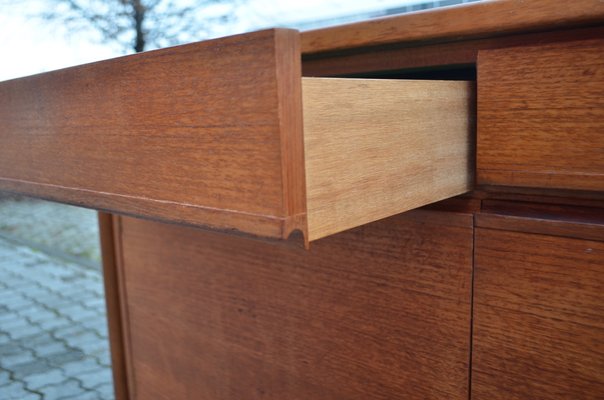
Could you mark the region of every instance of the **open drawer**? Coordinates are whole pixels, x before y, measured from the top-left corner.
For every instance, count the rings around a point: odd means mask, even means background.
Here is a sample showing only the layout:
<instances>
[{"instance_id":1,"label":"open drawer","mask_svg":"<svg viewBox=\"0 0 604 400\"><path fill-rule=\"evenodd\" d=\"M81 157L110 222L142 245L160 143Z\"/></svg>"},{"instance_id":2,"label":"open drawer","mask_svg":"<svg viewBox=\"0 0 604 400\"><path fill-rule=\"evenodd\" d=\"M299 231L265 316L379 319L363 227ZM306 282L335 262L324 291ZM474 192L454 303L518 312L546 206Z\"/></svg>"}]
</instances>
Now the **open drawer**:
<instances>
[{"instance_id":1,"label":"open drawer","mask_svg":"<svg viewBox=\"0 0 604 400\"><path fill-rule=\"evenodd\" d=\"M469 191L472 184L474 89L470 82L301 78L299 33L281 28L144 53L23 78L0 83L0 189L118 213L284 239L294 230L301 230L308 241Z\"/></svg>"}]
</instances>

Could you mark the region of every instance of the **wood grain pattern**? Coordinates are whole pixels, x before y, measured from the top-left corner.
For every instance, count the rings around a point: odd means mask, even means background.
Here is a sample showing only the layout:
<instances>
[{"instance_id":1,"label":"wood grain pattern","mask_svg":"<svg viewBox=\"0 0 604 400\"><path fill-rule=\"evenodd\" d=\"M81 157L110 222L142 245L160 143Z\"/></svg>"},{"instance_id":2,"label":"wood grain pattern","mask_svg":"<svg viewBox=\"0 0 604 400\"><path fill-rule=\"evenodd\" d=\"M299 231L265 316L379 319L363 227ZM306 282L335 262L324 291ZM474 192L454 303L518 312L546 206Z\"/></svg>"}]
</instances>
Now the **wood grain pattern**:
<instances>
[{"instance_id":1,"label":"wood grain pattern","mask_svg":"<svg viewBox=\"0 0 604 400\"><path fill-rule=\"evenodd\" d=\"M114 235L113 216L102 212L98 214L99 232L102 256L104 289L106 305L111 358L111 366L113 377L113 386L116 400L127 400L129 395L126 362L127 357L125 347L124 323L125 319L122 314L122 297L120 291L120 277L118 271L118 262L117 258L119 255L115 248L116 240Z\"/></svg>"},{"instance_id":2,"label":"wood grain pattern","mask_svg":"<svg viewBox=\"0 0 604 400\"><path fill-rule=\"evenodd\" d=\"M589 207L601 207L604 203L604 192L584 191L564 189L550 189L523 187L499 186L492 186L484 185L474 192L482 198L489 198L502 200L519 201L564 205L575 205Z\"/></svg>"},{"instance_id":3,"label":"wood grain pattern","mask_svg":"<svg viewBox=\"0 0 604 400\"><path fill-rule=\"evenodd\" d=\"M286 242L272 242L123 217L119 218L122 265L130 332L131 355L137 399L314 399L468 399L471 271L473 226L471 215L439 212L414 211L316 241L308 252Z\"/></svg>"},{"instance_id":4,"label":"wood grain pattern","mask_svg":"<svg viewBox=\"0 0 604 400\"><path fill-rule=\"evenodd\" d=\"M255 234L286 238L291 230L306 228L297 214L304 213L304 185L302 145L299 34L290 30L270 30L159 50L0 83L0 188L98 209Z\"/></svg>"},{"instance_id":5,"label":"wood grain pattern","mask_svg":"<svg viewBox=\"0 0 604 400\"><path fill-rule=\"evenodd\" d=\"M499 35L506 33L556 29L598 24L604 19L604 4L598 0L578 0L571 2L563 2L547 0L500 0L482 2L459 6L418 12L397 16L371 20L345 25L302 32L302 53L313 53L388 44L397 42L438 41L448 41L481 36Z\"/></svg>"},{"instance_id":6,"label":"wood grain pattern","mask_svg":"<svg viewBox=\"0 0 604 400\"><path fill-rule=\"evenodd\" d=\"M122 238L122 217L111 213L111 224L113 241L115 270L117 282L116 288L117 292L112 295L117 298L120 308L113 316L109 316L110 319L118 316L121 320L121 329L123 357L123 367L121 379L125 379L127 383L126 387L127 393L126 399L130 400L137 399L137 389L133 363L132 351L130 314L129 313L127 288L125 282L125 271L127 267L124 262L123 252L124 244ZM107 225L110 223L105 220L102 225Z\"/></svg>"},{"instance_id":7,"label":"wood grain pattern","mask_svg":"<svg viewBox=\"0 0 604 400\"><path fill-rule=\"evenodd\" d=\"M305 160L306 164L308 239L313 240L469 191L473 184L473 133L474 87L471 82L303 78L303 87Z\"/></svg>"},{"instance_id":8,"label":"wood grain pattern","mask_svg":"<svg viewBox=\"0 0 604 400\"><path fill-rule=\"evenodd\" d=\"M500 231L478 228L476 232L474 291L472 398L477 400L488 399L602 399L604 395L604 242L551 236L538 234Z\"/></svg>"},{"instance_id":9,"label":"wood grain pattern","mask_svg":"<svg viewBox=\"0 0 604 400\"><path fill-rule=\"evenodd\" d=\"M335 52L303 54L302 70L303 76L314 77L322 76L327 77L331 76L382 77L405 79L418 73L431 74L438 79L453 70L462 68L473 69L477 61L478 52L482 50L531 45L541 45L557 42L564 42L600 38L604 36L604 26L591 26L590 27L532 33L512 34L500 36L432 43L394 43L390 45L374 47L352 48L348 50Z\"/></svg>"},{"instance_id":10,"label":"wood grain pattern","mask_svg":"<svg viewBox=\"0 0 604 400\"><path fill-rule=\"evenodd\" d=\"M599 207L562 204L537 203L525 201L508 201L487 199L482 201L482 208L480 213L475 216L475 226L494 229L579 238L583 239L604 241L604 209L601 202Z\"/></svg>"},{"instance_id":11,"label":"wood grain pattern","mask_svg":"<svg viewBox=\"0 0 604 400\"><path fill-rule=\"evenodd\" d=\"M489 184L604 191L604 39L564 43L493 50L480 52L478 60L478 120L477 183Z\"/></svg>"}]
</instances>

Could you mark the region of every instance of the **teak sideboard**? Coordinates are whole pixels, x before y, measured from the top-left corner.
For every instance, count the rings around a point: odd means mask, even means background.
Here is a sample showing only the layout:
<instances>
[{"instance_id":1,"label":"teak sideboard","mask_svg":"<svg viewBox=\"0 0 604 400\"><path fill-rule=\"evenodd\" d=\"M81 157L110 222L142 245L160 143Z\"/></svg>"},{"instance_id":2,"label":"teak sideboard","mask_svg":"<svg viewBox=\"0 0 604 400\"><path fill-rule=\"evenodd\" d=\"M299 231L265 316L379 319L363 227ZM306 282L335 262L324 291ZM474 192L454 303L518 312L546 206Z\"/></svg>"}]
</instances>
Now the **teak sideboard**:
<instances>
[{"instance_id":1,"label":"teak sideboard","mask_svg":"<svg viewBox=\"0 0 604 400\"><path fill-rule=\"evenodd\" d=\"M604 1L507 0L475 3L299 33L288 29L267 30L138 54L0 83L0 189L101 210L99 216L116 399L604 399Z\"/></svg>"}]
</instances>

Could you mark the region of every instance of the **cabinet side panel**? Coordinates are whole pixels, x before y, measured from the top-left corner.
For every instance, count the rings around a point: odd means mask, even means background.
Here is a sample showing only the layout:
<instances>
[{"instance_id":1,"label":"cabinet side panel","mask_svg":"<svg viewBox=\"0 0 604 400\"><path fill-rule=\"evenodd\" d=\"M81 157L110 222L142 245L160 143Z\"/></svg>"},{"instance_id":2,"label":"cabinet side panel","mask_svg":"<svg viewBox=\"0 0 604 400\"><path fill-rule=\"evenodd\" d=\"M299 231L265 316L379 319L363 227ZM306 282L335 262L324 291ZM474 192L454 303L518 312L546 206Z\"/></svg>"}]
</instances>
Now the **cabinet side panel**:
<instances>
[{"instance_id":1,"label":"cabinet side panel","mask_svg":"<svg viewBox=\"0 0 604 400\"><path fill-rule=\"evenodd\" d=\"M120 240L119 233L115 228L119 223L116 216L100 212L98 217L102 256L103 274L104 283L111 356L111 363L115 396L116 400L125 400L129 399L127 367L126 340L124 325L125 321L122 315L123 297L119 288L120 284L119 259L120 258L118 241Z\"/></svg>"},{"instance_id":2,"label":"cabinet side panel","mask_svg":"<svg viewBox=\"0 0 604 400\"><path fill-rule=\"evenodd\" d=\"M281 151L286 130L300 132L300 124L295 117L283 120L282 110L300 116L299 89L289 97L283 94L284 81L289 82L300 76L298 36L297 31L277 29L258 32L157 50L8 81L0 83L0 189L113 212L228 230L236 230L263 236L281 237L291 214L284 198L304 195L285 193L290 185L284 185L284 169L303 169L302 165L284 165ZM300 157L287 159L302 163Z\"/></svg>"}]
</instances>

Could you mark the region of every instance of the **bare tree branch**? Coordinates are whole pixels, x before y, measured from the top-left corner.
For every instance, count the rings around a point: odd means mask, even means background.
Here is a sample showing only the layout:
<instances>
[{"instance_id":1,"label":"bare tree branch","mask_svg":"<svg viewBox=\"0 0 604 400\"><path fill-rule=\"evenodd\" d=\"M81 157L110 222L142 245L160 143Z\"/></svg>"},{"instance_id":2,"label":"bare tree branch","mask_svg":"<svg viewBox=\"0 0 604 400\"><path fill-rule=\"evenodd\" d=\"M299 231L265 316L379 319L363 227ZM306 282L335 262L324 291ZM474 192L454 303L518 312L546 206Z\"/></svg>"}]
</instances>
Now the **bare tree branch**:
<instances>
[{"instance_id":1,"label":"bare tree branch","mask_svg":"<svg viewBox=\"0 0 604 400\"><path fill-rule=\"evenodd\" d=\"M202 39L208 36L213 25L227 22L233 18L232 10L245 0L202 0L193 2L168 0L48 0L48 9L38 15L45 20L59 24L71 32L91 31L100 35L102 41L119 44L126 52L133 51L138 52L151 48L158 48ZM222 13L206 13L209 8L218 4L228 6Z\"/></svg>"}]
</instances>

